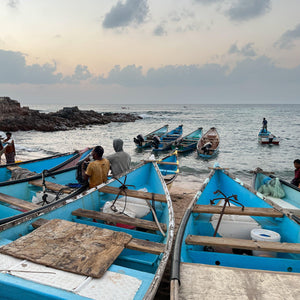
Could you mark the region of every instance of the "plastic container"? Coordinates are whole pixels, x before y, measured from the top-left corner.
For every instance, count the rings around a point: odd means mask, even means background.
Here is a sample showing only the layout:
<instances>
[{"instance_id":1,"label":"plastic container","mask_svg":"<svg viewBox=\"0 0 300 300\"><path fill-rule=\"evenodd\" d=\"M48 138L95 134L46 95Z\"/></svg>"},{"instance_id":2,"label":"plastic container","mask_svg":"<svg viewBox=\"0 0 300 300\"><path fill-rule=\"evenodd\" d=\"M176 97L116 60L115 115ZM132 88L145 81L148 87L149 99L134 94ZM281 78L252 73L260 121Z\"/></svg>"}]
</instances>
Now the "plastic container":
<instances>
[{"instance_id":1,"label":"plastic container","mask_svg":"<svg viewBox=\"0 0 300 300\"><path fill-rule=\"evenodd\" d=\"M251 236L252 240L270 242L280 242L281 238L280 234L276 232L270 230L262 229L258 229L256 228L251 230ZM276 257L276 252L262 251L253 250L253 255L258 256L272 257Z\"/></svg>"}]
</instances>

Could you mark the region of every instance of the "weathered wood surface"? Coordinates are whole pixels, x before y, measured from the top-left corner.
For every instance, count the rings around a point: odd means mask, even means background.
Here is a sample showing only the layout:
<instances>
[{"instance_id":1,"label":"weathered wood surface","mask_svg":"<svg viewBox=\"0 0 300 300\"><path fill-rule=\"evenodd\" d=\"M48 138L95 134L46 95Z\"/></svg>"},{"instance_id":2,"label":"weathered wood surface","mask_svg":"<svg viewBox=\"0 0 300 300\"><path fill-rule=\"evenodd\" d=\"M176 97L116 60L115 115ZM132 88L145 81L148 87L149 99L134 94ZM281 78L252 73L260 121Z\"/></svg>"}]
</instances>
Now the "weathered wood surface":
<instances>
[{"instance_id":1,"label":"weathered wood surface","mask_svg":"<svg viewBox=\"0 0 300 300\"><path fill-rule=\"evenodd\" d=\"M165 251L165 244L144 240L132 238L125 246L127 248L133 250L150 253L154 254L159 255ZM33 228L37 228L49 222L50 221L45 219L39 218L41 219L38 219L32 223Z\"/></svg>"},{"instance_id":2,"label":"weathered wood surface","mask_svg":"<svg viewBox=\"0 0 300 300\"><path fill-rule=\"evenodd\" d=\"M47 188L54 191L62 191L64 193L69 194L73 192L73 189L70 188L66 186L58 184L52 182L46 181L45 183ZM36 186L43 187L43 181L40 179L37 180L29 181L29 184Z\"/></svg>"},{"instance_id":3,"label":"weathered wood surface","mask_svg":"<svg viewBox=\"0 0 300 300\"><path fill-rule=\"evenodd\" d=\"M15 166L7 166L6 168L11 171L18 169L21 169L21 167L17 165L13 165Z\"/></svg>"},{"instance_id":4,"label":"weathered wood surface","mask_svg":"<svg viewBox=\"0 0 300 300\"><path fill-rule=\"evenodd\" d=\"M31 233L16 240L15 241L0 248L0 253L11 255L18 258L24 259L58 269L74 273L93 277L100 278L124 249L124 245L128 243L131 239L131 235L124 233L76 223L63 220L54 219L48 222Z\"/></svg>"},{"instance_id":5,"label":"weathered wood surface","mask_svg":"<svg viewBox=\"0 0 300 300\"><path fill-rule=\"evenodd\" d=\"M245 207L243 210L242 207L232 206L229 207L227 206L224 211L224 214L237 215L257 216L272 217L283 217L283 213L273 208L267 208ZM222 206L202 205L195 205L193 212L198 213L203 213L220 214L223 208Z\"/></svg>"},{"instance_id":6,"label":"weathered wood surface","mask_svg":"<svg viewBox=\"0 0 300 300\"><path fill-rule=\"evenodd\" d=\"M6 194L0 193L0 201L13 205L19 208L20 209L27 211L39 208L40 206L37 205L31 202L20 199Z\"/></svg>"},{"instance_id":7,"label":"weathered wood surface","mask_svg":"<svg viewBox=\"0 0 300 300\"><path fill-rule=\"evenodd\" d=\"M126 195L130 197L132 197L149 200L153 200L161 202L167 202L166 200L166 196L163 194L158 194L134 190L126 189L126 193L123 191L120 192L120 189L116 187L106 186L99 188L99 191L104 193L117 194Z\"/></svg>"},{"instance_id":8,"label":"weathered wood surface","mask_svg":"<svg viewBox=\"0 0 300 300\"><path fill-rule=\"evenodd\" d=\"M80 217L84 217L109 222L116 223L120 223L128 225L134 226L145 229L154 230L159 230L159 229L156 223L152 221L140 219L138 218L132 218L124 215L118 214L119 215L114 214L110 214L91 210L79 209L78 209L74 211L73 210L72 215ZM166 232L167 228L166 224L162 223L160 223L161 228Z\"/></svg>"},{"instance_id":9,"label":"weathered wood surface","mask_svg":"<svg viewBox=\"0 0 300 300\"><path fill-rule=\"evenodd\" d=\"M217 237L204 236L188 235L186 239L186 244L195 245L217 246L221 246L233 248L253 250L269 251L278 252L296 253L300 253L300 243L286 243L262 241L249 240L229 238Z\"/></svg>"},{"instance_id":10,"label":"weathered wood surface","mask_svg":"<svg viewBox=\"0 0 300 300\"><path fill-rule=\"evenodd\" d=\"M180 278L179 299L201 299L205 300L218 299L228 299L232 300L251 299L265 299L292 300L299 299L300 291L300 274L277 272L233 268L218 266L212 266L201 264L196 264L182 263L180 266Z\"/></svg>"}]
</instances>

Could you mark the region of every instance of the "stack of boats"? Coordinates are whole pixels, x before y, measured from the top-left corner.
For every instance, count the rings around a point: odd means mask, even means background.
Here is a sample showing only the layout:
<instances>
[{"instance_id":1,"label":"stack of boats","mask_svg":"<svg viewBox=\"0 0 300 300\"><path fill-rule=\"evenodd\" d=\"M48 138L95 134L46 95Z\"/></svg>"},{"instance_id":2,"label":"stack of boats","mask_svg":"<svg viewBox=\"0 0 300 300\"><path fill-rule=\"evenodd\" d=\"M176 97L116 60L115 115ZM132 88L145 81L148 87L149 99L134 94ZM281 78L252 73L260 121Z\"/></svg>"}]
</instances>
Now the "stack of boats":
<instances>
[{"instance_id":1,"label":"stack of boats","mask_svg":"<svg viewBox=\"0 0 300 300\"><path fill-rule=\"evenodd\" d=\"M173 248L174 231L174 214L169 190L172 180L168 181L167 176L176 177L178 173L178 164L176 151L159 160L152 157L125 173L89 190L80 183L77 166L90 154L91 149L27 162L1 166L0 204L0 295L6 299L154 299L173 249L170 295L172 299L250 299L295 299L299 296L300 258L300 189L259 169L255 170L251 187L246 185L226 170L216 164L188 207L181 221ZM8 177L26 167L30 172L29 177L9 181ZM207 132L212 140L214 130Z\"/></svg>"},{"instance_id":2,"label":"stack of boats","mask_svg":"<svg viewBox=\"0 0 300 300\"><path fill-rule=\"evenodd\" d=\"M207 132L203 134L203 129L204 128L200 127L195 130L184 136L183 135L183 124L174 129L168 132L168 124L162 127L155 130L144 136L140 134L134 139L135 144L139 149L151 147L153 152L165 151L173 149L176 149L178 153L186 153L191 152L197 150L198 156L204 158L211 158L217 155L219 150L220 137L215 127L210 128Z\"/></svg>"}]
</instances>

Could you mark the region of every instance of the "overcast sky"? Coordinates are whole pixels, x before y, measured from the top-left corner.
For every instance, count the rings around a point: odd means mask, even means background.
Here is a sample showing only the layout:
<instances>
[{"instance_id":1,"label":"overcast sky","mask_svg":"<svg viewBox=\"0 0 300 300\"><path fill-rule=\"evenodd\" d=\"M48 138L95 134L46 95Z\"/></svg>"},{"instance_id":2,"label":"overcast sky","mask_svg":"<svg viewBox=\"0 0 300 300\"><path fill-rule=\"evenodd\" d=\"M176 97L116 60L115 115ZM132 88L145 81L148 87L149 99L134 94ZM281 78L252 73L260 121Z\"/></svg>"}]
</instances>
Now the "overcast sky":
<instances>
[{"instance_id":1,"label":"overcast sky","mask_svg":"<svg viewBox=\"0 0 300 300\"><path fill-rule=\"evenodd\" d=\"M300 103L300 0L110 0L0 0L0 96L9 96L25 104L44 103L70 103L74 104L113 103L258 103Z\"/></svg>"}]
</instances>

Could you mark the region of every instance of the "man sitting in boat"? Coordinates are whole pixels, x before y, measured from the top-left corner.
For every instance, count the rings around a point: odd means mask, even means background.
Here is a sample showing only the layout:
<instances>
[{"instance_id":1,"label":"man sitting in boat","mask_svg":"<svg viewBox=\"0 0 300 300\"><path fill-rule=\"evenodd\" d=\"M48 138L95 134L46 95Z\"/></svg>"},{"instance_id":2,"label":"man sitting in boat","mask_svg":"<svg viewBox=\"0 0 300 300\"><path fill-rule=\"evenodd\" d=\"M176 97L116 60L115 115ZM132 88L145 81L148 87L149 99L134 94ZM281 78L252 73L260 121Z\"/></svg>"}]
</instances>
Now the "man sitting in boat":
<instances>
[{"instance_id":1,"label":"man sitting in boat","mask_svg":"<svg viewBox=\"0 0 300 300\"><path fill-rule=\"evenodd\" d=\"M113 176L115 177L121 174L130 169L131 159L130 155L124 151L123 150L123 140L119 139L114 139L113 142L113 147L115 151L115 153L107 157L110 163L110 168Z\"/></svg>"},{"instance_id":2,"label":"man sitting in boat","mask_svg":"<svg viewBox=\"0 0 300 300\"><path fill-rule=\"evenodd\" d=\"M300 159L295 159L297 160L294 160L295 171L295 175L294 179L291 181L291 185L292 184L300 188Z\"/></svg>"},{"instance_id":3,"label":"man sitting in boat","mask_svg":"<svg viewBox=\"0 0 300 300\"><path fill-rule=\"evenodd\" d=\"M208 142L200 149L203 150L204 154L209 154L210 148L212 147L212 143L210 141Z\"/></svg>"},{"instance_id":4,"label":"man sitting in boat","mask_svg":"<svg viewBox=\"0 0 300 300\"><path fill-rule=\"evenodd\" d=\"M108 160L104 158L103 157L104 149L100 146L96 146L93 151L92 154L94 161L93 161L89 163L85 172L85 179L90 181L89 182L89 188L92 188L97 186L107 181L108 173L110 168L110 164Z\"/></svg>"}]
</instances>

